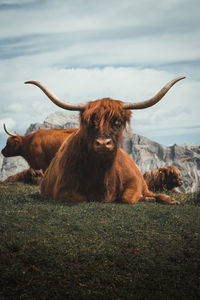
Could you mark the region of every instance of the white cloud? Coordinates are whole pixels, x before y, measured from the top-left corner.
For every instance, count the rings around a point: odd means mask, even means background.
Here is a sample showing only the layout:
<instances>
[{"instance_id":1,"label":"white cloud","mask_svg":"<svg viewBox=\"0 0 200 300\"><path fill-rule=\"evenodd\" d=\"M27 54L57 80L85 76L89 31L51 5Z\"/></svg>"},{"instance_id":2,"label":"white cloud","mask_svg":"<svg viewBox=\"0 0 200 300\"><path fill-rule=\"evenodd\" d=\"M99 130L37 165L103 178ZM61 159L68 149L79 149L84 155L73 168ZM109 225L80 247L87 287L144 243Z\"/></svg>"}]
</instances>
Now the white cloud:
<instances>
[{"instance_id":1,"label":"white cloud","mask_svg":"<svg viewBox=\"0 0 200 300\"><path fill-rule=\"evenodd\" d=\"M39 78L42 83L64 101L80 103L84 103L90 100L109 96L111 98L135 102L147 99L151 97L163 87L167 82L176 76L168 72L160 71L152 69L143 69L119 67L120 68L106 67L108 68L81 69L43 70L42 78ZM184 79L171 88L171 89L159 103L153 107L142 111L133 111L132 126L135 131L147 137L151 136L159 140L159 136L165 136L173 134L190 134L191 130L198 132L198 128L193 130L192 127L199 125L199 118L200 104L198 100L200 96L200 92L198 88L199 82L193 81L189 79ZM17 132L24 133L30 123L41 122L45 119L48 114L59 109L43 94L41 90L32 85L24 85L23 81L19 82L8 84L3 93L9 97L9 104L2 103L2 110L7 118L11 117L15 122ZM33 77L25 79L39 80L34 73Z\"/></svg>"},{"instance_id":2,"label":"white cloud","mask_svg":"<svg viewBox=\"0 0 200 300\"><path fill-rule=\"evenodd\" d=\"M5 106L4 111L4 112L15 113L21 113L23 112L24 114L24 109L22 104L18 103L13 103L7 106Z\"/></svg>"},{"instance_id":3,"label":"white cloud","mask_svg":"<svg viewBox=\"0 0 200 300\"><path fill-rule=\"evenodd\" d=\"M0 5L10 5L9 9L0 9L0 25L2 29L0 33L0 82L1 106L0 119L13 119L18 132L24 133L30 123L43 121L47 115L57 109L38 88L31 86L26 86L22 83L27 80L36 80L40 81L60 97L67 101L79 103L107 96L117 99L139 101L150 97L171 79L180 75L186 75L187 79L176 84L158 105L147 110L133 113L133 127L144 135L161 135L162 130L169 136L174 133L179 134L184 131L186 140L193 129L198 131L199 117L200 76L199 75L200 23L199 14L200 2L195 0L168 0L164 2L159 0L123 1L114 0L106 1L68 0L52 1L4 0Z\"/></svg>"},{"instance_id":4,"label":"white cloud","mask_svg":"<svg viewBox=\"0 0 200 300\"><path fill-rule=\"evenodd\" d=\"M38 5L32 7L32 9L26 9L26 5L17 11L13 9L6 12L2 10L0 21L3 29L0 36L8 37L28 35L42 33L84 32L86 31L97 32L103 29L106 36L106 30L116 30L115 36L121 36L124 29L130 29L133 33L138 32L139 35L148 34L151 32L157 33L176 32L183 32L192 26L199 18L198 9L200 5L198 0L165 1L154 0L144 1L133 1L127 0L121 1L117 0L109 1L82 1L76 0L70 1L60 0L59 2L51 1L36 1ZM21 3L33 3L34 1L25 1Z\"/></svg>"},{"instance_id":5,"label":"white cloud","mask_svg":"<svg viewBox=\"0 0 200 300\"><path fill-rule=\"evenodd\" d=\"M34 1L32 0L1 0L1 5L6 5L4 4L8 5L25 4L32 2Z\"/></svg>"}]
</instances>

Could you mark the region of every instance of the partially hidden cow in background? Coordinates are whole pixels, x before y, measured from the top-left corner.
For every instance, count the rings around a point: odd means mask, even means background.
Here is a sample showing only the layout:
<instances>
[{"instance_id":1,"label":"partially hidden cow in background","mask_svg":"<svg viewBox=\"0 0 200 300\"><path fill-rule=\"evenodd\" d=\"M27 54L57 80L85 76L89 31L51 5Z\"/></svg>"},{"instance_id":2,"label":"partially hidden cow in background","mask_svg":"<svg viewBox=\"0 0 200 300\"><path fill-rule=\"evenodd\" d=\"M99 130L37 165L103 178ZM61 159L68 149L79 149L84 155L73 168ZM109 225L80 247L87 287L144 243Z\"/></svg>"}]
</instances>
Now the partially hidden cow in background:
<instances>
[{"instance_id":1,"label":"partially hidden cow in background","mask_svg":"<svg viewBox=\"0 0 200 300\"><path fill-rule=\"evenodd\" d=\"M161 191L165 191L178 192L176 188L176 187L180 187L183 184L182 177L180 170L177 167L173 166L167 166L165 167L161 167L157 169L150 171L144 173L143 176L146 182L149 189L150 190L154 192Z\"/></svg>"},{"instance_id":2,"label":"partially hidden cow in background","mask_svg":"<svg viewBox=\"0 0 200 300\"><path fill-rule=\"evenodd\" d=\"M37 81L29 81L25 82L38 86L49 98L53 102L64 109L78 111L80 111L80 129L70 135L68 139L62 144L46 171L41 183L41 193L57 200L73 202L85 202L96 201L109 203L114 201L132 204L141 201L155 201L167 204L176 204L180 203L172 197L162 194L155 194L149 190L142 174L136 166L134 162L126 152L120 148L120 144L122 135L122 131L130 121L131 114L130 110L147 108L157 103L175 83L186 77L178 77L170 82L165 86L152 98L143 102L133 103L128 103L107 98L89 102L85 105L74 105L62 101L46 88Z\"/></svg>"},{"instance_id":3,"label":"partially hidden cow in background","mask_svg":"<svg viewBox=\"0 0 200 300\"><path fill-rule=\"evenodd\" d=\"M78 129L73 128L67 129L40 129L30 134L24 136L14 133L9 132L6 127L4 123L4 129L6 133L10 136L7 140L7 143L5 147L1 152L5 157L20 156L24 158L32 169L45 171L49 165L52 159L65 139L72 133L77 131Z\"/></svg>"},{"instance_id":4,"label":"partially hidden cow in background","mask_svg":"<svg viewBox=\"0 0 200 300\"><path fill-rule=\"evenodd\" d=\"M4 182L21 182L29 184L38 185L39 185L44 174L42 170L35 170L31 168L30 168L13 175L8 176Z\"/></svg>"}]
</instances>

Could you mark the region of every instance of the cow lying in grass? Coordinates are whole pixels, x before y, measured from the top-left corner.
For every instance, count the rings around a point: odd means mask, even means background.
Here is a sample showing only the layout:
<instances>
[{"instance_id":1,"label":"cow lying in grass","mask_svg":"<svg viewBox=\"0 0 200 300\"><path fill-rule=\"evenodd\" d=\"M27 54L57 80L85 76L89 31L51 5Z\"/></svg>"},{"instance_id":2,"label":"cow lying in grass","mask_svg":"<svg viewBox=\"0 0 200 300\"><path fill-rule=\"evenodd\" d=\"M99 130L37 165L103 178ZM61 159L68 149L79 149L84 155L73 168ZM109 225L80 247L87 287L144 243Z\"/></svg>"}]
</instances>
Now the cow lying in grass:
<instances>
[{"instance_id":1,"label":"cow lying in grass","mask_svg":"<svg viewBox=\"0 0 200 300\"><path fill-rule=\"evenodd\" d=\"M24 136L14 133L9 132L6 127L4 123L4 128L5 132L9 135L6 145L2 151L2 153L5 157L20 156L24 158L32 169L45 171L49 165L52 159L55 155L63 141L73 132L79 130L75 128L65 129L40 129L30 134Z\"/></svg>"},{"instance_id":2,"label":"cow lying in grass","mask_svg":"<svg viewBox=\"0 0 200 300\"><path fill-rule=\"evenodd\" d=\"M6 182L21 182L29 184L38 185L40 184L41 180L42 179L44 174L43 174L42 170L35 170L31 168L30 168L26 170L25 170L14 175L9 176L5 181Z\"/></svg>"},{"instance_id":3,"label":"cow lying in grass","mask_svg":"<svg viewBox=\"0 0 200 300\"><path fill-rule=\"evenodd\" d=\"M183 183L181 173L179 169L177 167L173 166L165 166L167 167L163 167L147 172L146 171L143 175L149 189L150 190L154 192L161 191L167 191L178 192L175 187L180 187Z\"/></svg>"},{"instance_id":4,"label":"cow lying in grass","mask_svg":"<svg viewBox=\"0 0 200 300\"><path fill-rule=\"evenodd\" d=\"M10 176L5 181L18 181L31 184L39 184L43 174L49 165L52 159L65 139L69 137L70 134L79 130L75 128L65 129L40 129L30 134L24 136L14 133L9 132L4 123L4 130L9 136L7 143L1 153L6 157L20 156L24 158L27 162L31 168ZM37 178L39 174L40 179Z\"/></svg>"},{"instance_id":5,"label":"cow lying in grass","mask_svg":"<svg viewBox=\"0 0 200 300\"><path fill-rule=\"evenodd\" d=\"M122 131L130 121L131 115L131 110L147 108L157 103L176 82L185 77L180 77L171 81L152 98L146 101L137 103L126 103L118 100L114 100L107 98L89 102L85 105L74 105L62 101L37 81L31 81L25 82L38 86L49 98L53 102L64 109L71 110L80 111L80 129L69 136L61 146L46 171L41 184L41 193L57 200L73 202L87 202L96 201L109 203L114 201L132 204L141 201L155 201L167 204L176 204L180 203L172 197L162 194L155 194L149 190L142 174L136 166L134 162L128 154L120 148L120 144L122 136Z\"/></svg>"}]
</instances>

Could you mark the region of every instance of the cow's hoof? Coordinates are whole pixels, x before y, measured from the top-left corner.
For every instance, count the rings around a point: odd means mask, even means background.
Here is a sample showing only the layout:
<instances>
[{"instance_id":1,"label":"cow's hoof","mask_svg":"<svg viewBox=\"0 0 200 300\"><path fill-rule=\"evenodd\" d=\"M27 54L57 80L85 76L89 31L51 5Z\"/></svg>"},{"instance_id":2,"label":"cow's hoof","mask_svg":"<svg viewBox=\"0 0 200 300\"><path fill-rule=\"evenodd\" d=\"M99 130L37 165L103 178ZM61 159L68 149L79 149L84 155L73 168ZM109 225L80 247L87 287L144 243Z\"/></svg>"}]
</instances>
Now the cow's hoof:
<instances>
[{"instance_id":1,"label":"cow's hoof","mask_svg":"<svg viewBox=\"0 0 200 300\"><path fill-rule=\"evenodd\" d=\"M168 203L171 205L179 205L180 203L180 202L176 200L172 197L170 202Z\"/></svg>"}]
</instances>

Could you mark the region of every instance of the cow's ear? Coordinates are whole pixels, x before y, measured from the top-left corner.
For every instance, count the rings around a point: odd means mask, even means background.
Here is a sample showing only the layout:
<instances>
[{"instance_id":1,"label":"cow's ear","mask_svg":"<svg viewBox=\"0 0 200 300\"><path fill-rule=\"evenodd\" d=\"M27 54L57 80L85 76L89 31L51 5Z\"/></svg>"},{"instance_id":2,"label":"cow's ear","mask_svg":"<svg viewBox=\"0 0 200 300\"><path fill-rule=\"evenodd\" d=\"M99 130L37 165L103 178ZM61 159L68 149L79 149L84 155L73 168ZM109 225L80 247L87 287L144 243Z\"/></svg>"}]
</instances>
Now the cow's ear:
<instances>
[{"instance_id":1,"label":"cow's ear","mask_svg":"<svg viewBox=\"0 0 200 300\"><path fill-rule=\"evenodd\" d=\"M169 175L170 173L170 167L166 167L166 174Z\"/></svg>"},{"instance_id":2,"label":"cow's ear","mask_svg":"<svg viewBox=\"0 0 200 300\"><path fill-rule=\"evenodd\" d=\"M18 145L20 143L20 139L17 135L16 137L13 137L15 145Z\"/></svg>"},{"instance_id":3,"label":"cow's ear","mask_svg":"<svg viewBox=\"0 0 200 300\"><path fill-rule=\"evenodd\" d=\"M176 173L174 167L172 166L169 167L171 173L173 174Z\"/></svg>"},{"instance_id":4,"label":"cow's ear","mask_svg":"<svg viewBox=\"0 0 200 300\"><path fill-rule=\"evenodd\" d=\"M166 168L159 168L159 172L161 181L163 184L165 181L165 176L166 178L165 172L166 174L165 169Z\"/></svg>"},{"instance_id":5,"label":"cow's ear","mask_svg":"<svg viewBox=\"0 0 200 300\"><path fill-rule=\"evenodd\" d=\"M126 124L130 124L130 120L132 112L129 110L124 110L123 113L123 118L122 123L123 127L126 127Z\"/></svg>"},{"instance_id":6,"label":"cow's ear","mask_svg":"<svg viewBox=\"0 0 200 300\"><path fill-rule=\"evenodd\" d=\"M165 169L165 167L161 167L160 169L159 167L159 172L160 174L164 174L165 172L166 167Z\"/></svg>"},{"instance_id":7,"label":"cow's ear","mask_svg":"<svg viewBox=\"0 0 200 300\"><path fill-rule=\"evenodd\" d=\"M166 174L169 175L174 173L173 168L171 166L167 166L166 168L167 170Z\"/></svg>"},{"instance_id":8,"label":"cow's ear","mask_svg":"<svg viewBox=\"0 0 200 300\"><path fill-rule=\"evenodd\" d=\"M14 137L14 139L15 143L19 143L19 138L18 137Z\"/></svg>"}]
</instances>

